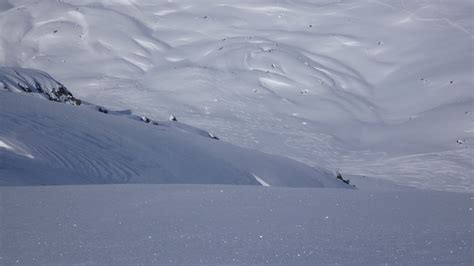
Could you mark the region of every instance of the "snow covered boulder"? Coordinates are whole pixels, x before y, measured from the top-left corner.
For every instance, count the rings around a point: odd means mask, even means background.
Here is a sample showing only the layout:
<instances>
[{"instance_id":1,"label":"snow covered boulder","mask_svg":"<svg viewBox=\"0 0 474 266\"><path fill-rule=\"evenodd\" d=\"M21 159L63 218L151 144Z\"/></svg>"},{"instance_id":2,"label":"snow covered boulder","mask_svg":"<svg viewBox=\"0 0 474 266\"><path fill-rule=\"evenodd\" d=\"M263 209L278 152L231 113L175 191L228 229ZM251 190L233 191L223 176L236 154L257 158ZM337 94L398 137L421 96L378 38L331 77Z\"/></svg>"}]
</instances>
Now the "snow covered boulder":
<instances>
[{"instance_id":1,"label":"snow covered boulder","mask_svg":"<svg viewBox=\"0 0 474 266\"><path fill-rule=\"evenodd\" d=\"M45 72L39 70L22 68L0 67L0 88L13 92L18 92L35 93L42 97L52 101L68 103L74 105L80 105L81 101L72 95L65 86L53 78Z\"/></svg>"}]
</instances>

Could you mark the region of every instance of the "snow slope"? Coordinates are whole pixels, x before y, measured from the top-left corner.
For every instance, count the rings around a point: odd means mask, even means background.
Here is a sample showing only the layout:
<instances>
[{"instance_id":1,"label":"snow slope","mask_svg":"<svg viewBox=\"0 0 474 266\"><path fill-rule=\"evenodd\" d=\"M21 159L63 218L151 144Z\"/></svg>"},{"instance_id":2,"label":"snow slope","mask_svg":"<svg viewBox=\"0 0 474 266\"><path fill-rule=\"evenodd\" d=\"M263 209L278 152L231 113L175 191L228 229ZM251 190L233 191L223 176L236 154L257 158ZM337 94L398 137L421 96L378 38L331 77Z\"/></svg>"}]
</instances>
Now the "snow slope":
<instances>
[{"instance_id":1,"label":"snow slope","mask_svg":"<svg viewBox=\"0 0 474 266\"><path fill-rule=\"evenodd\" d=\"M0 241L0 265L69 265L73 264L88 265L245 265L253 264L298 265L472 265L472 202L469 194L426 191L393 191L385 192L366 190L287 188L276 188L237 186L106 185L102 186L0 187L1 206Z\"/></svg>"},{"instance_id":2,"label":"snow slope","mask_svg":"<svg viewBox=\"0 0 474 266\"><path fill-rule=\"evenodd\" d=\"M473 123L473 2L469 0L444 1L440 0L399 1L377 0L363 1L349 0L341 1L319 0L315 1L233 0L218 1L80 0L45 1L17 0L0 4L0 65L41 69L56 77L81 99L111 108L130 109L154 119L162 119L173 113L186 123L210 130L223 139L237 145L293 158L311 165L322 165L347 173L376 176L419 187L461 191L472 190Z\"/></svg>"},{"instance_id":3,"label":"snow slope","mask_svg":"<svg viewBox=\"0 0 474 266\"><path fill-rule=\"evenodd\" d=\"M308 187L350 187L335 178L334 174L321 168L313 168L286 158L266 154L237 147L211 138L201 130L173 121L159 122L155 125L130 119L128 115L106 114L98 112L89 105L74 106L45 100L0 90L0 185L39 185L84 184L140 183L233 184L263 185L262 181L273 186ZM257 175L261 180L256 179Z\"/></svg>"}]
</instances>

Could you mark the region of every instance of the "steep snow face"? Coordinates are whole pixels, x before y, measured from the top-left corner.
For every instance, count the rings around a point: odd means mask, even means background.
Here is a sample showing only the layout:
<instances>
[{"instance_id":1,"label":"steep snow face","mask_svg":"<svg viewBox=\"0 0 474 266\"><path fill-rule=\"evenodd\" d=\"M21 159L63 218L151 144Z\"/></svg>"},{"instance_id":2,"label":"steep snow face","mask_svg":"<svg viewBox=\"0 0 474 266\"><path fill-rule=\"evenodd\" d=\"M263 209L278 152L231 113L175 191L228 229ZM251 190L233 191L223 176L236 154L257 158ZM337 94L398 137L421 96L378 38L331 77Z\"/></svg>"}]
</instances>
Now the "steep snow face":
<instances>
[{"instance_id":1,"label":"steep snow face","mask_svg":"<svg viewBox=\"0 0 474 266\"><path fill-rule=\"evenodd\" d=\"M42 69L58 78L79 98L105 106L134 110L153 119L162 119L172 113L187 123L210 130L223 139L242 146L291 157L312 165L323 165L348 173L377 176L420 187L454 190L471 190L473 140L472 136L473 104L473 2L469 0L371 1L275 1L271 0L179 1L121 1L87 0L42 1L24 0L0 5L0 64Z\"/></svg>"},{"instance_id":2,"label":"steep snow face","mask_svg":"<svg viewBox=\"0 0 474 266\"><path fill-rule=\"evenodd\" d=\"M148 124L130 119L125 116L104 114L83 106L74 106L46 101L0 90L0 185L43 185L76 184L143 183L230 184L261 185L262 181L255 179L256 175L272 186L309 187L351 187L335 179L330 172L320 168L313 168L292 160L236 147L202 134L202 131L178 122L160 122L156 125Z\"/></svg>"}]
</instances>

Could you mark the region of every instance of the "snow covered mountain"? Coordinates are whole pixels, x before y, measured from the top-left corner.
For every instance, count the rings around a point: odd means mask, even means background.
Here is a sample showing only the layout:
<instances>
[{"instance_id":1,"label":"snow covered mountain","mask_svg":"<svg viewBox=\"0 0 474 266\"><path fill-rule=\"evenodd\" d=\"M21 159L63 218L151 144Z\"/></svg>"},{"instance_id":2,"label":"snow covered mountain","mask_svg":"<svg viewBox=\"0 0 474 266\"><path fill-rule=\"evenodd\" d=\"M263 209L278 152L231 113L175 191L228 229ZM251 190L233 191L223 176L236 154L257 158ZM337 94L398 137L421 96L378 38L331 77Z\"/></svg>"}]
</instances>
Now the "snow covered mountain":
<instances>
[{"instance_id":1,"label":"snow covered mountain","mask_svg":"<svg viewBox=\"0 0 474 266\"><path fill-rule=\"evenodd\" d=\"M290 157L311 165L337 169L345 173L376 176L419 187L463 191L472 189L473 111L473 2L468 0L370 1L277 1L271 0L227 1L73 0L51 1L21 0L2 2L0 6L0 65L44 70L65 84L78 99L117 109L129 109L153 119L163 119L173 113L185 123L210 130L222 139L240 146Z\"/></svg>"},{"instance_id":2,"label":"snow covered mountain","mask_svg":"<svg viewBox=\"0 0 474 266\"><path fill-rule=\"evenodd\" d=\"M473 136L474 74L474 2L470 0L131 0L0 0L0 265L151 265L237 265L260 264L283 265L473 265L472 210L474 140ZM338 169L344 176L333 174Z\"/></svg>"}]
</instances>

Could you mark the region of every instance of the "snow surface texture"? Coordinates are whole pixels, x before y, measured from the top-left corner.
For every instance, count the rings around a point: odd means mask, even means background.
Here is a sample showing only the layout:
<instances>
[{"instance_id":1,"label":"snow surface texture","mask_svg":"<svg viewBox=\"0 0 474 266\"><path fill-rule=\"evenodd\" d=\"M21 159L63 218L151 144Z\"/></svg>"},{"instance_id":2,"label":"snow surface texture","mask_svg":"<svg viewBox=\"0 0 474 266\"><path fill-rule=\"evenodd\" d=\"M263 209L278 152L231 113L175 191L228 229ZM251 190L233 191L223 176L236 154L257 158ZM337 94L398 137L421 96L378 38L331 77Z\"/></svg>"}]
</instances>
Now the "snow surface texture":
<instances>
[{"instance_id":1,"label":"snow surface texture","mask_svg":"<svg viewBox=\"0 0 474 266\"><path fill-rule=\"evenodd\" d=\"M222 139L241 146L290 157L312 165L322 165L347 173L376 176L419 187L459 191L472 190L473 123L473 2L469 0L369 1L333 1L325 0L303 1L245 0L205 1L183 0L177 1L126 0L120 1L88 0L37 1L36 0L4 1L0 6L0 65L43 69L65 84L80 99L117 109L130 109L154 119L163 119L172 113L186 123L210 130Z\"/></svg>"},{"instance_id":2,"label":"snow surface texture","mask_svg":"<svg viewBox=\"0 0 474 266\"><path fill-rule=\"evenodd\" d=\"M104 114L90 109L88 105L74 106L51 102L4 91L0 91L0 185L44 185L77 184L142 183L229 184L263 185L299 187L350 187L335 178L334 174L324 169L310 167L290 159L241 148L211 138L201 130L173 121L160 122L156 125L135 121L119 115Z\"/></svg>"},{"instance_id":3,"label":"snow surface texture","mask_svg":"<svg viewBox=\"0 0 474 266\"><path fill-rule=\"evenodd\" d=\"M293 265L472 265L472 202L468 193L457 193L426 191L409 192L405 191L380 192L376 191L336 189L277 188L238 186L107 185L103 186L0 187L2 207L0 211L2 243L0 247L0 265L169 265L247 265L252 264Z\"/></svg>"}]
</instances>

